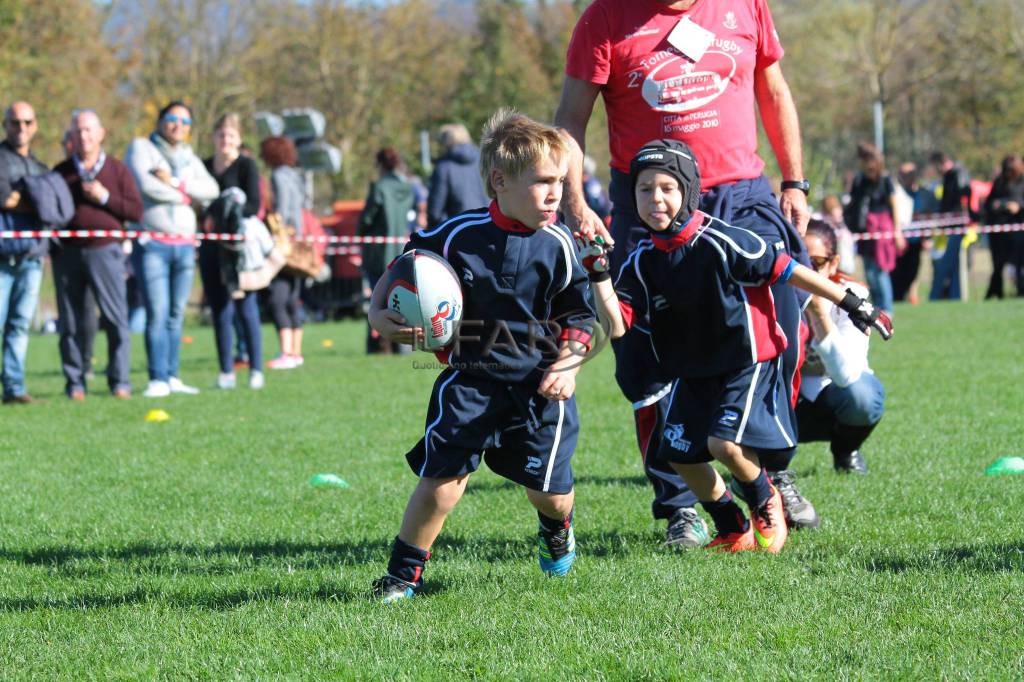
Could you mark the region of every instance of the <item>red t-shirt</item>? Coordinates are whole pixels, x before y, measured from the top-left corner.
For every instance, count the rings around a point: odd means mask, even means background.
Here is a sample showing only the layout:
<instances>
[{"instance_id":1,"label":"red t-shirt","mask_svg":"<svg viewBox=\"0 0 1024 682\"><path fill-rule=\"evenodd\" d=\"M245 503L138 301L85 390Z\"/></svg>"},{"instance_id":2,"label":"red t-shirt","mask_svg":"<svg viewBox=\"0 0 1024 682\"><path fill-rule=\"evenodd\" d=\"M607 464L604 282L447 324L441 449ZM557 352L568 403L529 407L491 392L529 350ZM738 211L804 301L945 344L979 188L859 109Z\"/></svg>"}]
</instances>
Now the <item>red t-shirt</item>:
<instances>
[{"instance_id":1,"label":"red t-shirt","mask_svg":"<svg viewBox=\"0 0 1024 682\"><path fill-rule=\"evenodd\" d=\"M778 61L784 54L765 0L699 0L687 11L673 10L655 0L596 0L586 9L575 28L568 51L566 73L571 77L601 85L607 111L613 168L628 173L631 158L644 143L659 138L679 139L692 147L700 162L703 189L733 181L760 176L765 163L757 154L757 129L754 95L754 73ZM716 38L696 65L668 42L667 37L683 16L714 33Z\"/></svg>"}]
</instances>

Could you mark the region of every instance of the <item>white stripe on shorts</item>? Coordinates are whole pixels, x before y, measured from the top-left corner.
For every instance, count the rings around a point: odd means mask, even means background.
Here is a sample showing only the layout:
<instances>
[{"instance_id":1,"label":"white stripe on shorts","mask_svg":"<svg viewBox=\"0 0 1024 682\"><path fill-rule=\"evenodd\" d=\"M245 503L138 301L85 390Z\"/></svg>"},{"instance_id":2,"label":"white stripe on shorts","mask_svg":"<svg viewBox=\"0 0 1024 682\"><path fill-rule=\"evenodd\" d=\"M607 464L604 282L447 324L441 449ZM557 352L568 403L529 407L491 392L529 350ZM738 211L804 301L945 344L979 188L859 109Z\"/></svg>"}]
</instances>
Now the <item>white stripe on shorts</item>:
<instances>
[{"instance_id":1,"label":"white stripe on shorts","mask_svg":"<svg viewBox=\"0 0 1024 682\"><path fill-rule=\"evenodd\" d=\"M427 463L429 458L429 439L431 430L439 424L443 416L443 392L446 387L458 374L460 370L455 370L451 376L443 382L438 392L439 413L437 418L428 426L425 432L424 443L424 461L418 476L423 477L426 470Z\"/></svg>"},{"instance_id":2,"label":"white stripe on shorts","mask_svg":"<svg viewBox=\"0 0 1024 682\"><path fill-rule=\"evenodd\" d=\"M774 419L787 444L787 447L794 447L792 440L779 419L778 413L777 392L773 399L775 410ZM778 358L777 370L780 376L782 376L782 358L781 354ZM787 400L787 410L789 406Z\"/></svg>"},{"instance_id":3,"label":"white stripe on shorts","mask_svg":"<svg viewBox=\"0 0 1024 682\"><path fill-rule=\"evenodd\" d=\"M548 493L553 468L561 438L561 434L565 409L565 401L557 401L559 408L559 416L556 428L553 445L550 453L542 491Z\"/></svg>"},{"instance_id":4,"label":"white stripe on shorts","mask_svg":"<svg viewBox=\"0 0 1024 682\"><path fill-rule=\"evenodd\" d=\"M756 363L755 370L750 385L747 396L743 416L737 434L735 443L742 444L742 439L751 409L753 397L760 371L763 363Z\"/></svg>"}]
</instances>

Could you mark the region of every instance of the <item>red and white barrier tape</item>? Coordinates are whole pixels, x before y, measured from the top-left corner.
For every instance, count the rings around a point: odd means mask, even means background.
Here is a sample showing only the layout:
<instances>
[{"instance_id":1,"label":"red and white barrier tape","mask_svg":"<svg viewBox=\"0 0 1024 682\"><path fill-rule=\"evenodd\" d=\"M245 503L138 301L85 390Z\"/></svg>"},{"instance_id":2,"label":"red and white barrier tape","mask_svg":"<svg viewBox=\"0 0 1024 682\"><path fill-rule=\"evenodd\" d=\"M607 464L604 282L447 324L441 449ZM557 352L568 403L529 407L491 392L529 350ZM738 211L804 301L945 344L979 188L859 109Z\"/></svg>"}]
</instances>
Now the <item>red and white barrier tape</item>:
<instances>
[{"instance_id":1,"label":"red and white barrier tape","mask_svg":"<svg viewBox=\"0 0 1024 682\"><path fill-rule=\"evenodd\" d=\"M965 235L970 232L974 232L978 234L1019 232L1024 231L1024 224L1020 223L997 225L981 225L973 224L962 224L958 227L932 228L903 228L902 235L906 238ZM853 241L870 241L895 237L893 232L881 232L879 233L856 233L852 235Z\"/></svg>"},{"instance_id":2,"label":"red and white barrier tape","mask_svg":"<svg viewBox=\"0 0 1024 682\"><path fill-rule=\"evenodd\" d=\"M0 239L23 238L98 238L135 239L142 235L152 236L152 232L136 230L2 230L0 234ZM406 244L408 237L389 237L334 235L307 236L293 237L289 241L300 242L336 244ZM194 238L199 241L244 241L244 235L224 233L195 233Z\"/></svg>"},{"instance_id":3,"label":"red and white barrier tape","mask_svg":"<svg viewBox=\"0 0 1024 682\"><path fill-rule=\"evenodd\" d=\"M969 218L962 214L934 214L908 223L902 230L904 237L925 237L945 235L962 235L972 230L978 233L999 233L1024 231L1024 223L982 226L969 223ZM137 230L6 230L0 231L0 239L21 238L98 238L135 239L150 232ZM362 245L404 244L409 240L407 236L389 237L340 235L292 236L291 241L323 244ZM200 232L193 235L197 241L244 241L244 236L236 234ZM872 234L856 233L852 235L854 241L867 241L893 237L893 232ZM346 251L336 249L326 255L352 255L359 252L356 248Z\"/></svg>"}]
</instances>

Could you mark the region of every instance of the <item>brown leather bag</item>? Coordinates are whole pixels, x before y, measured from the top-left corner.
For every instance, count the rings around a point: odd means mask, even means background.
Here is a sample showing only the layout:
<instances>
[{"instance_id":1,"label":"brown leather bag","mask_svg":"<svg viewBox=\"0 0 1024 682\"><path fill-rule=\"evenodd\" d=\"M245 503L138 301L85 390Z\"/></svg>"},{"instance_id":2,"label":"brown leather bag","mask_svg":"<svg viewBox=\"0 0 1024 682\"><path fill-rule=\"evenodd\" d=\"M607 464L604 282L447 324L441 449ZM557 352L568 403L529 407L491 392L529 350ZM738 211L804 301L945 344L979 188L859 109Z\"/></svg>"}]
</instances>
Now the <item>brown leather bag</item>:
<instances>
[{"instance_id":1,"label":"brown leather bag","mask_svg":"<svg viewBox=\"0 0 1024 682\"><path fill-rule=\"evenodd\" d=\"M279 213L268 213L266 223L274 239L277 249L284 257L285 261L283 271L298 276L315 278L319 275L324 263L320 250L312 242L294 241L295 229L285 223Z\"/></svg>"}]
</instances>

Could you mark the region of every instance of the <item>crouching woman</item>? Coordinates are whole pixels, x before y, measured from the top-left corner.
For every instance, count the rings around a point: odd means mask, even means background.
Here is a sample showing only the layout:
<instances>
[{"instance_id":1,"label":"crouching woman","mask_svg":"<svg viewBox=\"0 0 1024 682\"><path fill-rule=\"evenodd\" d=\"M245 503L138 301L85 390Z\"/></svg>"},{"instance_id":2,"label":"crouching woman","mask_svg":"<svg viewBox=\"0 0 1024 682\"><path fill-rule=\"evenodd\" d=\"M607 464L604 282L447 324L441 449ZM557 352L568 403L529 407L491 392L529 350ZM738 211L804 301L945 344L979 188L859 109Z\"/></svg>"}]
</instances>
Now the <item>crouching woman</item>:
<instances>
[{"instance_id":1,"label":"crouching woman","mask_svg":"<svg viewBox=\"0 0 1024 682\"><path fill-rule=\"evenodd\" d=\"M830 443L834 466L838 472L867 474L866 462L861 451L863 444L882 418L884 411L885 391L881 382L868 366L869 337L856 327L846 312L822 297L813 296L805 312L810 334L806 361L802 369L800 391L796 409L800 442L826 441ZM816 271L862 297L867 295L866 287L840 273L836 234L830 226L822 221L812 220L808 227L805 240L812 265Z\"/></svg>"}]
</instances>

